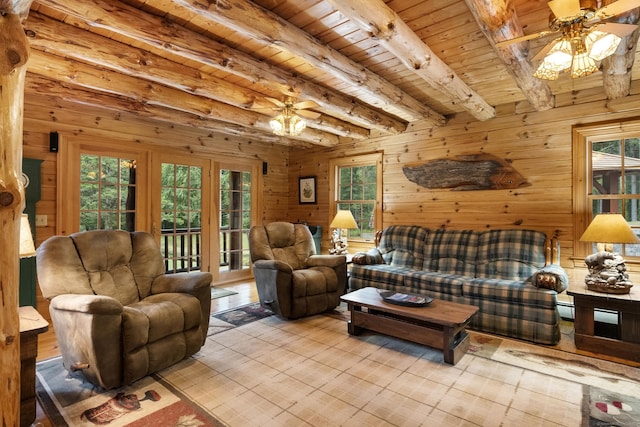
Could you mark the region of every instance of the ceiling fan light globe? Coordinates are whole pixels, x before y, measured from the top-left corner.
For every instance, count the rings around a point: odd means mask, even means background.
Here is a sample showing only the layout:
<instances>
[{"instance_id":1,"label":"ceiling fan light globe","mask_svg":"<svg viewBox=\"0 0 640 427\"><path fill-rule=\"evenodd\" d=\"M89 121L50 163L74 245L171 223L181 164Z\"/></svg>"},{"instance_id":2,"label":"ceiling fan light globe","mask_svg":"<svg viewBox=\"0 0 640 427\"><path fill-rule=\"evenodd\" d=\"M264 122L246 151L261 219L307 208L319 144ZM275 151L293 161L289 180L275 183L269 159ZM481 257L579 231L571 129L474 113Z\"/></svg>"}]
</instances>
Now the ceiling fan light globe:
<instances>
[{"instance_id":1,"label":"ceiling fan light globe","mask_svg":"<svg viewBox=\"0 0 640 427\"><path fill-rule=\"evenodd\" d=\"M559 72L571 67L573 56L571 41L565 38L560 38L553 46L546 56L543 62L545 68Z\"/></svg>"},{"instance_id":2,"label":"ceiling fan light globe","mask_svg":"<svg viewBox=\"0 0 640 427\"><path fill-rule=\"evenodd\" d=\"M544 61L538 68L534 74L534 77L541 79L548 80L557 80L559 76L559 71L554 70L546 67Z\"/></svg>"},{"instance_id":3,"label":"ceiling fan light globe","mask_svg":"<svg viewBox=\"0 0 640 427\"><path fill-rule=\"evenodd\" d=\"M280 114L270 120L269 124L274 134L282 136L286 135L285 134L285 120L284 115Z\"/></svg>"},{"instance_id":4,"label":"ceiling fan light globe","mask_svg":"<svg viewBox=\"0 0 640 427\"><path fill-rule=\"evenodd\" d=\"M599 61L613 54L621 41L621 38L615 34L602 32L603 31L593 30L585 37L585 44L590 57L595 61Z\"/></svg>"},{"instance_id":5,"label":"ceiling fan light globe","mask_svg":"<svg viewBox=\"0 0 640 427\"><path fill-rule=\"evenodd\" d=\"M290 119L289 124L289 133L292 135L299 135L306 127L306 122L300 117L294 114Z\"/></svg>"},{"instance_id":6,"label":"ceiling fan light globe","mask_svg":"<svg viewBox=\"0 0 640 427\"><path fill-rule=\"evenodd\" d=\"M574 57L573 63L571 69L571 78L577 78L587 76L597 71L599 69L596 65L594 60L585 52L578 54Z\"/></svg>"}]
</instances>

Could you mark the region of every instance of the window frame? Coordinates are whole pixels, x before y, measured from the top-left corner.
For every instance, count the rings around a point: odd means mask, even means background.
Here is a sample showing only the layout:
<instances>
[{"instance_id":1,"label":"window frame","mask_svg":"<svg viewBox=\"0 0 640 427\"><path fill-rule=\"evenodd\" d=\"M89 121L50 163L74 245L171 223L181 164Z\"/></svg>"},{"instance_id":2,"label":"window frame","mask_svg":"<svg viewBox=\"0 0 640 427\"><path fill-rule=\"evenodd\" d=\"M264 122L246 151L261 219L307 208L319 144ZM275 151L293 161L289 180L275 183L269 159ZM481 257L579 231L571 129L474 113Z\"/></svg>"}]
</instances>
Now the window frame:
<instances>
[{"instance_id":1,"label":"window frame","mask_svg":"<svg viewBox=\"0 0 640 427\"><path fill-rule=\"evenodd\" d=\"M339 172L342 167L376 166L376 198L374 208L374 232L372 238L349 237L349 243L364 244L373 243L375 240L375 231L382 230L383 222L383 179L382 181L383 169L382 167L383 155L380 151L374 153L362 154L331 159L329 161L329 206L330 220L334 217L337 212L338 199L339 193Z\"/></svg>"},{"instance_id":2,"label":"window frame","mask_svg":"<svg viewBox=\"0 0 640 427\"><path fill-rule=\"evenodd\" d=\"M580 238L593 218L592 203L595 198L592 195L593 180L591 163L592 159L591 152L593 143L610 140L618 140L634 138L640 138L640 118L635 118L618 120L593 124L574 126L572 130L573 154L573 169L574 173L573 180L574 188L573 201L574 223L574 234L573 239L574 255L575 259L583 259L593 252L592 243L588 242L581 242ZM620 194L614 200L628 200L635 199L640 200L640 195ZM640 263L640 257L628 255L624 255L626 260L635 263ZM601 199L613 198L608 196Z\"/></svg>"}]
</instances>

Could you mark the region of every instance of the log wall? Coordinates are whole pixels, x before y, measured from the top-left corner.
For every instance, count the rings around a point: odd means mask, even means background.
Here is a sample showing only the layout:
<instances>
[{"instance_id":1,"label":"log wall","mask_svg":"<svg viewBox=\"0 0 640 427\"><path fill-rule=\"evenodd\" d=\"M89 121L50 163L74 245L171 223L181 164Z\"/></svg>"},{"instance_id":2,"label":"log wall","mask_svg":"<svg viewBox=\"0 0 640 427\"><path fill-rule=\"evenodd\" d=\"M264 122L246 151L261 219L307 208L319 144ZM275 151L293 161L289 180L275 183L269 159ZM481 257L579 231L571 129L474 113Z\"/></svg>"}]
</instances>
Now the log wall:
<instances>
[{"instance_id":1,"label":"log wall","mask_svg":"<svg viewBox=\"0 0 640 427\"><path fill-rule=\"evenodd\" d=\"M556 99L557 108L543 112L533 112L526 104L498 106L496 118L483 122L471 119L467 114L451 118L446 126L434 130L415 122L405 134L342 144L337 149L291 150L290 186L293 190L290 199L290 218L303 219L311 224L322 225L325 230L324 242L329 242L328 226L330 219L326 212L329 200L328 187L328 163L330 158L355 155L375 151L383 151L383 227L398 224L419 224L433 228L445 227L454 229L529 228L540 230L551 236L557 235L561 245L561 264L578 280L584 273L584 260L573 255L573 215L572 126L576 125L636 117L640 118L640 97L637 84L633 95L614 101L608 101L601 90L579 91ZM531 185L523 188L508 190L455 191L448 189L427 189L409 181L402 172L402 165L469 153L489 153L507 160ZM297 204L297 177L315 174L318 178L318 204L310 206ZM627 263L630 270L637 271L638 267Z\"/></svg>"},{"instance_id":2,"label":"log wall","mask_svg":"<svg viewBox=\"0 0 640 427\"><path fill-rule=\"evenodd\" d=\"M288 200L288 146L264 143L182 126L171 126L161 122L155 122L128 114L77 106L63 101L27 94L25 98L24 140L23 157L43 160L41 168L41 199L36 205L36 215L47 215L47 226L36 226L36 247L45 239L59 233L56 229L57 201L57 154L49 152L49 132L58 131L63 145L65 136L81 135L89 140L93 137L105 140L119 141L123 144L147 144L182 155L203 156L228 160L233 157L257 159L268 163L268 173L263 176L264 187L262 196L264 208L261 217L266 222L286 219ZM38 310L49 320L48 307L38 288Z\"/></svg>"}]
</instances>

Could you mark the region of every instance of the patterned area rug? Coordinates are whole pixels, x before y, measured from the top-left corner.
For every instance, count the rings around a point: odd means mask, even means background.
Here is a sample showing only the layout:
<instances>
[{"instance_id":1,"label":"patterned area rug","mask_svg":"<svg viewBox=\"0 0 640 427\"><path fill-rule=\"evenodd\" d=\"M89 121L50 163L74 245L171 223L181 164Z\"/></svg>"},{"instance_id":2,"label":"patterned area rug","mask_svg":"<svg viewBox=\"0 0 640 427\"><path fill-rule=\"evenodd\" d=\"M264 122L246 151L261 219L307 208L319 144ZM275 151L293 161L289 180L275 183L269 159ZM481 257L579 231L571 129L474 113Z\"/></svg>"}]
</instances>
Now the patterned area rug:
<instances>
[{"instance_id":1,"label":"patterned area rug","mask_svg":"<svg viewBox=\"0 0 640 427\"><path fill-rule=\"evenodd\" d=\"M469 353L496 361L583 384L583 394L582 405L584 425L595 426L640 426L640 400L634 396L640 396L640 371L635 367L590 357L570 352L566 346L562 349L542 346L482 333L470 331L471 340Z\"/></svg>"},{"instance_id":2,"label":"patterned area rug","mask_svg":"<svg viewBox=\"0 0 640 427\"><path fill-rule=\"evenodd\" d=\"M212 315L210 320L208 336L209 336L240 326L268 317L274 314L271 310L260 305L260 303L253 303L244 306Z\"/></svg>"},{"instance_id":3,"label":"patterned area rug","mask_svg":"<svg viewBox=\"0 0 640 427\"><path fill-rule=\"evenodd\" d=\"M228 289L212 287L211 290L211 299L216 299L228 296L237 294L237 292Z\"/></svg>"},{"instance_id":4,"label":"patterned area rug","mask_svg":"<svg viewBox=\"0 0 640 427\"><path fill-rule=\"evenodd\" d=\"M37 397L54 427L105 425L116 427L125 426L131 427L188 426L196 427L219 426L224 425L163 379L163 375L157 374L142 379L127 387L106 391L85 381L81 375L69 374L63 366L61 357L56 357L38 363L36 369L36 391ZM187 359L162 372L169 373L187 369L195 361Z\"/></svg>"}]
</instances>

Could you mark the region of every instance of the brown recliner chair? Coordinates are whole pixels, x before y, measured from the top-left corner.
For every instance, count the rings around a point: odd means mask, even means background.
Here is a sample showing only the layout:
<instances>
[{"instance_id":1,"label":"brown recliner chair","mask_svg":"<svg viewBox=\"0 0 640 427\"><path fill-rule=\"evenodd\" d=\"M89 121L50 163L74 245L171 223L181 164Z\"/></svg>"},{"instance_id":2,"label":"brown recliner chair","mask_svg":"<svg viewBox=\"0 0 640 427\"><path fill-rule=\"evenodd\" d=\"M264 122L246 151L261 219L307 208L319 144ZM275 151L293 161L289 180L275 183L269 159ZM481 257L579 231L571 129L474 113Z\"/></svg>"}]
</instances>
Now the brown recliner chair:
<instances>
[{"instance_id":1,"label":"brown recliner chair","mask_svg":"<svg viewBox=\"0 0 640 427\"><path fill-rule=\"evenodd\" d=\"M151 235L143 232L129 232L117 230L96 230L49 238L38 247L36 260L38 280L43 296L50 301L50 314L66 370L81 370L87 380L106 389L122 386L169 366L197 352L205 342L209 321L211 301L210 285L212 280L211 272L199 272L166 274L162 256L158 245Z\"/></svg>"},{"instance_id":2,"label":"brown recliner chair","mask_svg":"<svg viewBox=\"0 0 640 427\"><path fill-rule=\"evenodd\" d=\"M274 222L263 226L255 226L251 228L249 236L250 252L257 289L261 304L270 307L278 316L288 319L293 319L320 313L334 308L339 305L341 295L345 293L347 277L345 255L316 255L312 234L306 225L283 222Z\"/></svg>"}]
</instances>

